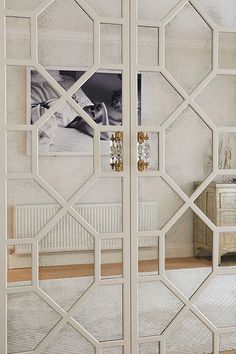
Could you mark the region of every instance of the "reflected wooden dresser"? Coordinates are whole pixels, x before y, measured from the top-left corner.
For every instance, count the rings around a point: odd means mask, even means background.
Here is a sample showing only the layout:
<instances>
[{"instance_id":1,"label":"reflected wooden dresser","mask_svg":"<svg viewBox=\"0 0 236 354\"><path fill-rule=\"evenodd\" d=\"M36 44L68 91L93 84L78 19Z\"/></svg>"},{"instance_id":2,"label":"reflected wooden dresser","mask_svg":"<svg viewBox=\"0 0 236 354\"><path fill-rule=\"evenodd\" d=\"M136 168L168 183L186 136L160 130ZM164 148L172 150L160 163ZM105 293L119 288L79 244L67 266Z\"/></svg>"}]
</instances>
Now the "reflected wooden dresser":
<instances>
[{"instance_id":1,"label":"reflected wooden dresser","mask_svg":"<svg viewBox=\"0 0 236 354\"><path fill-rule=\"evenodd\" d=\"M203 212L207 215L210 220L218 226L236 226L236 184L227 183L223 184L211 183L197 199L196 203ZM199 255L201 249L212 251L213 241L213 233L199 217L195 216L195 256ZM236 232L228 232L220 234L219 251L219 262L222 255L231 252L236 252ZM195 188L199 186L200 183L195 183Z\"/></svg>"}]
</instances>

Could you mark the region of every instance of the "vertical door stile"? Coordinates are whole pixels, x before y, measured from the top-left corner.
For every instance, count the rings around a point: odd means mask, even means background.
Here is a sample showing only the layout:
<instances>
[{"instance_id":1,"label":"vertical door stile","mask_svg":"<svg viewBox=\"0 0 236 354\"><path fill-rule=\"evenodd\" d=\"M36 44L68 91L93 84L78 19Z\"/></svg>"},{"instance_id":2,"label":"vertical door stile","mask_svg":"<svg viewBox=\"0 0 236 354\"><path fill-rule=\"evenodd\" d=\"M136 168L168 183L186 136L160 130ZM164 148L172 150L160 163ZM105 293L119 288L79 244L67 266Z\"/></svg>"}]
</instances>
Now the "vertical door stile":
<instances>
[{"instance_id":1,"label":"vertical door stile","mask_svg":"<svg viewBox=\"0 0 236 354\"><path fill-rule=\"evenodd\" d=\"M130 187L130 151L131 153L130 144L130 85L129 87L130 79L129 75L130 69L129 57L130 59L129 46L130 41L129 38L130 31L129 22L129 16L130 10L129 5L129 1L122 0L122 18L123 16L122 40L123 76L122 91L124 92L123 97L123 108L122 106L124 120L123 124L124 148L124 172L125 174L123 186L123 229L124 233L123 244L124 249L123 258L124 279L125 279L123 294L124 299L123 306L123 325L124 347L124 354L131 354L131 342L130 338L131 328L130 305L130 251L131 247L130 242L130 214L131 210Z\"/></svg>"},{"instance_id":2,"label":"vertical door stile","mask_svg":"<svg viewBox=\"0 0 236 354\"><path fill-rule=\"evenodd\" d=\"M1 1L0 6L0 44L1 48L0 53L0 78L1 76L0 84L0 117L1 115L0 124L0 159L1 163L0 176L0 194L1 198L0 209L0 216L1 220L0 225L0 306L1 310L0 333L0 339L1 353L6 354L7 350L7 315L6 292L7 277L6 274L7 267L6 240L7 231L6 229L7 225L6 192L6 133L5 129L6 115L6 69L5 64L6 54L5 31L5 18L4 14L5 8L5 1Z\"/></svg>"},{"instance_id":3,"label":"vertical door stile","mask_svg":"<svg viewBox=\"0 0 236 354\"><path fill-rule=\"evenodd\" d=\"M132 354L137 353L138 349L137 344L138 331L137 324L137 316L138 312L137 307L137 284L138 264L137 229L138 213L137 206L138 208L137 191L136 160L137 156L136 131L136 117L137 113L136 108L137 96L137 74L136 70L137 66L137 30L136 26L137 20L137 0L130 2L131 11L130 9L130 103L131 107L130 114L130 122L131 130L130 135L131 157L130 165L131 171L130 189L131 197L131 224L130 226L131 250L131 322Z\"/></svg>"}]
</instances>

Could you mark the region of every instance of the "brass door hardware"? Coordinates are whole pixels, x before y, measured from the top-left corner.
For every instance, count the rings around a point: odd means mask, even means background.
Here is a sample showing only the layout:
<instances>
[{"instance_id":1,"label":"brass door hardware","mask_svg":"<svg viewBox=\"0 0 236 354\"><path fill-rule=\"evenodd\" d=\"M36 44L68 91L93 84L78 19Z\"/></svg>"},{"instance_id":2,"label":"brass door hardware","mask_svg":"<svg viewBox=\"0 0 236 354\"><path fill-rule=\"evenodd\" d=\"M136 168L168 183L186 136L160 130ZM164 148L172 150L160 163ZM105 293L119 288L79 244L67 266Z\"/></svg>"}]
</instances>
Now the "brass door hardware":
<instances>
[{"instance_id":1,"label":"brass door hardware","mask_svg":"<svg viewBox=\"0 0 236 354\"><path fill-rule=\"evenodd\" d=\"M150 139L147 133L142 132L138 132L137 137L138 146L137 149L138 158L137 167L140 172L142 172L146 169L148 168L149 164L150 150L150 146L149 141Z\"/></svg>"},{"instance_id":2,"label":"brass door hardware","mask_svg":"<svg viewBox=\"0 0 236 354\"><path fill-rule=\"evenodd\" d=\"M123 133L119 131L114 134L113 133L110 139L110 165L112 169L113 170L119 172L123 171Z\"/></svg>"}]
</instances>

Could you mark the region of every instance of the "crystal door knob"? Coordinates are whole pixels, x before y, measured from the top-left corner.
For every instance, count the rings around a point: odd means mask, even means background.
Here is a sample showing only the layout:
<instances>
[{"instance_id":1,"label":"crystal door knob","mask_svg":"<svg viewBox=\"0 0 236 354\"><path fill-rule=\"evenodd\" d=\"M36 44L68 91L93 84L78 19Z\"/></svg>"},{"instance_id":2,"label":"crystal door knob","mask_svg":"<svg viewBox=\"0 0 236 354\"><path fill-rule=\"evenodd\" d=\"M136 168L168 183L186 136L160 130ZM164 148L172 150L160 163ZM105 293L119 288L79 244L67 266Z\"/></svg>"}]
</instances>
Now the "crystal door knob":
<instances>
[{"instance_id":1,"label":"crystal door knob","mask_svg":"<svg viewBox=\"0 0 236 354\"><path fill-rule=\"evenodd\" d=\"M140 172L142 172L146 169L147 169L149 165L149 161L151 150L149 142L150 139L147 133L146 134L143 132L138 132L137 139L138 144L137 151L138 158L137 167Z\"/></svg>"},{"instance_id":2,"label":"crystal door knob","mask_svg":"<svg viewBox=\"0 0 236 354\"><path fill-rule=\"evenodd\" d=\"M118 172L124 171L123 170L123 133L119 131L114 133L110 139L110 165L112 169Z\"/></svg>"}]
</instances>

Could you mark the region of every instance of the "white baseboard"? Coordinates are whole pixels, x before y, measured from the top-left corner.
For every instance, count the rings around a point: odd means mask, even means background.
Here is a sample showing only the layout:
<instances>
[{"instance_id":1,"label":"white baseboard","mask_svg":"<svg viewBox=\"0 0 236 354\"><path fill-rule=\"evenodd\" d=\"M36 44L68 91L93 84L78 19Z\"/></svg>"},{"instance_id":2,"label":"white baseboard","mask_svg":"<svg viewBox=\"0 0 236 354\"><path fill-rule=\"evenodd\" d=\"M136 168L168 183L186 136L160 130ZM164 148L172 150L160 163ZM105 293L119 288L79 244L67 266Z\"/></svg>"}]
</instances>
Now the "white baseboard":
<instances>
[{"instance_id":1,"label":"white baseboard","mask_svg":"<svg viewBox=\"0 0 236 354\"><path fill-rule=\"evenodd\" d=\"M50 253L41 254L39 258L39 262L40 266L51 266L66 265L85 264L89 264L94 263L94 255L92 251L84 251L80 252L72 252ZM194 257L194 244L190 245L184 245L180 248L181 247L166 247L166 258ZM20 255L12 254L8 256L8 269L25 268L31 268L31 255ZM102 252L102 263L122 263L122 254L120 250L110 250ZM155 247L150 247L146 248L139 248L139 260L149 260L158 258L158 249Z\"/></svg>"}]
</instances>

